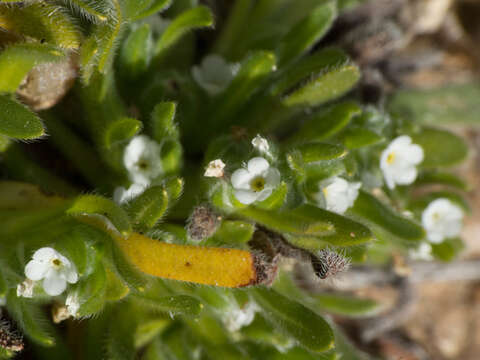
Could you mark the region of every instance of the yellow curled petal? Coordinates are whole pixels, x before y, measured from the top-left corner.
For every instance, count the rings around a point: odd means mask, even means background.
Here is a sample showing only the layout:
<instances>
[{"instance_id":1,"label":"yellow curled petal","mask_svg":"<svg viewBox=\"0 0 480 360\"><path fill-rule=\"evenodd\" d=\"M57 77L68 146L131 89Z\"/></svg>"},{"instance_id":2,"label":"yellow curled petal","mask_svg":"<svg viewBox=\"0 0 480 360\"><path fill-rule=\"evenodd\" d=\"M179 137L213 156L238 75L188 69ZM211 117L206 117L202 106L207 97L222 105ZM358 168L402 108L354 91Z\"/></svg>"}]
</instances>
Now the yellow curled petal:
<instances>
[{"instance_id":1,"label":"yellow curled petal","mask_svg":"<svg viewBox=\"0 0 480 360\"><path fill-rule=\"evenodd\" d=\"M258 281L253 254L247 251L236 249L221 248L171 244L152 239L134 232L130 237L126 238L117 237L117 242L128 258L134 264L142 271L150 275L166 278L203 284L234 288L254 284Z\"/></svg>"}]
</instances>

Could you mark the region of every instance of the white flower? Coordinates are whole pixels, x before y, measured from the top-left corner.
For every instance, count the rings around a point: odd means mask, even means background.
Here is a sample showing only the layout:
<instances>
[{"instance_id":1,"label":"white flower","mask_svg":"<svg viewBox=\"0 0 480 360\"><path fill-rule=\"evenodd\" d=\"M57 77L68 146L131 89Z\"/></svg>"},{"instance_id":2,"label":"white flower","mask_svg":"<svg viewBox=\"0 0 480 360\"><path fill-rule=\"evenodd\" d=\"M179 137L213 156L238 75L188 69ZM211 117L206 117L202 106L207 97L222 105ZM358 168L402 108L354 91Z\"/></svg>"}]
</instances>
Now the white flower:
<instances>
[{"instance_id":1,"label":"white flower","mask_svg":"<svg viewBox=\"0 0 480 360\"><path fill-rule=\"evenodd\" d=\"M217 160L210 161L205 171L204 176L207 177L211 177L220 178L224 176L224 172L225 164L221 159L215 159Z\"/></svg>"},{"instance_id":2,"label":"white flower","mask_svg":"<svg viewBox=\"0 0 480 360\"><path fill-rule=\"evenodd\" d=\"M33 259L25 266L25 274L27 278L33 281L43 280L43 288L48 295L53 296L59 295L66 289L67 283L76 283L78 279L78 275L73 264L65 257L52 248L48 247L38 249L34 254Z\"/></svg>"},{"instance_id":3,"label":"white flower","mask_svg":"<svg viewBox=\"0 0 480 360\"><path fill-rule=\"evenodd\" d=\"M123 187L116 187L114 191L113 197L114 201L120 204L124 203L134 198L143 193L146 187L145 185L133 183L127 190Z\"/></svg>"},{"instance_id":4,"label":"white flower","mask_svg":"<svg viewBox=\"0 0 480 360\"><path fill-rule=\"evenodd\" d=\"M252 139L251 143L255 149L256 149L261 153L269 154L269 149L270 147L268 141L264 138L258 134Z\"/></svg>"},{"instance_id":5,"label":"white flower","mask_svg":"<svg viewBox=\"0 0 480 360\"><path fill-rule=\"evenodd\" d=\"M257 305L253 302L250 301L242 308L235 306L227 310L223 318L225 326L230 332L234 332L239 330L243 327L251 324L254 319L255 315L258 310Z\"/></svg>"},{"instance_id":6,"label":"white flower","mask_svg":"<svg viewBox=\"0 0 480 360\"><path fill-rule=\"evenodd\" d=\"M359 190L361 186L361 182L349 182L342 178L338 177L331 177L319 183L321 192L314 195L318 202L321 202L322 194L325 201L327 210L342 214L353 205L358 195Z\"/></svg>"},{"instance_id":7,"label":"white flower","mask_svg":"<svg viewBox=\"0 0 480 360\"><path fill-rule=\"evenodd\" d=\"M33 291L35 284L33 281L27 278L21 283L17 285L17 296L19 297L32 298L33 296Z\"/></svg>"},{"instance_id":8,"label":"white flower","mask_svg":"<svg viewBox=\"0 0 480 360\"><path fill-rule=\"evenodd\" d=\"M405 135L395 138L382 153L380 161L380 167L383 173L387 186L391 189L395 188L395 184L406 185L413 183L417 176L417 171L416 166L423 161L424 155L423 149L418 144L412 144L412 139L408 136Z\"/></svg>"},{"instance_id":9,"label":"white flower","mask_svg":"<svg viewBox=\"0 0 480 360\"><path fill-rule=\"evenodd\" d=\"M412 250L409 251L411 258L412 258L416 260L430 260L433 258L431 252L431 246L429 243L423 242L417 247L419 248Z\"/></svg>"},{"instance_id":10,"label":"white flower","mask_svg":"<svg viewBox=\"0 0 480 360\"><path fill-rule=\"evenodd\" d=\"M6 304L6 297L0 297L0 306L5 306Z\"/></svg>"},{"instance_id":11,"label":"white flower","mask_svg":"<svg viewBox=\"0 0 480 360\"><path fill-rule=\"evenodd\" d=\"M238 69L238 66L229 64L219 55L211 54L203 59L200 66L194 66L192 69L192 75L196 82L210 95L215 95L221 93L230 83Z\"/></svg>"},{"instance_id":12,"label":"white flower","mask_svg":"<svg viewBox=\"0 0 480 360\"><path fill-rule=\"evenodd\" d=\"M73 317L76 317L79 309L80 308L80 304L79 300L78 295L76 292L72 292L74 293L71 293L67 296L65 304L69 315Z\"/></svg>"},{"instance_id":13,"label":"white flower","mask_svg":"<svg viewBox=\"0 0 480 360\"><path fill-rule=\"evenodd\" d=\"M262 201L269 197L274 189L280 182L280 173L277 169L270 166L267 160L262 157L256 157L249 160L246 168L237 169L232 175L231 180L233 186L235 190L234 193L239 202L243 204L250 204L256 201Z\"/></svg>"},{"instance_id":14,"label":"white flower","mask_svg":"<svg viewBox=\"0 0 480 360\"><path fill-rule=\"evenodd\" d=\"M151 181L162 173L162 167L160 153L160 145L145 135L139 135L132 138L130 142L125 149L123 159L125 167L128 170L130 178L134 184L148 185Z\"/></svg>"},{"instance_id":15,"label":"white flower","mask_svg":"<svg viewBox=\"0 0 480 360\"><path fill-rule=\"evenodd\" d=\"M445 198L440 198L431 202L422 213L422 224L426 231L428 240L433 243L441 243L444 239L459 236L462 228L463 212L461 208Z\"/></svg>"}]
</instances>

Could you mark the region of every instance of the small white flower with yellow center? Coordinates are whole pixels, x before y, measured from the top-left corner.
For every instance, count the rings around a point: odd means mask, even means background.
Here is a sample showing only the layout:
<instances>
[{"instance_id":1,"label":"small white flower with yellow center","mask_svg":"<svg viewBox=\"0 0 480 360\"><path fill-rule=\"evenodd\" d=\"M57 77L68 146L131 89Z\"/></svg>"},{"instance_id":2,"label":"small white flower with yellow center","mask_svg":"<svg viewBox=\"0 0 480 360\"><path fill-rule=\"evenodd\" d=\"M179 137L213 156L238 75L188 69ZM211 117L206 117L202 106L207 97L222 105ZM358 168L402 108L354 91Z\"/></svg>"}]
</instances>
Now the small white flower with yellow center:
<instances>
[{"instance_id":1,"label":"small white flower with yellow center","mask_svg":"<svg viewBox=\"0 0 480 360\"><path fill-rule=\"evenodd\" d=\"M43 279L43 288L46 293L51 296L56 296L61 294L67 287L67 282L72 284L77 282L78 278L78 275L74 266L68 259L52 248L48 247L44 247L37 250L34 254L31 261L25 266L25 274L27 278L33 281L38 281Z\"/></svg>"},{"instance_id":2,"label":"small white flower with yellow center","mask_svg":"<svg viewBox=\"0 0 480 360\"><path fill-rule=\"evenodd\" d=\"M140 184L133 183L127 190L123 187L119 187L115 188L113 196L114 201L118 203L118 204L122 204L131 200L139 195L143 193L147 186Z\"/></svg>"},{"instance_id":3,"label":"small white flower with yellow center","mask_svg":"<svg viewBox=\"0 0 480 360\"><path fill-rule=\"evenodd\" d=\"M359 190L361 186L361 182L351 182L339 177L332 177L320 182L321 194L320 192L314 195L315 198L320 204L322 200L322 195L325 200L327 210L342 214L353 205L358 195Z\"/></svg>"},{"instance_id":4,"label":"small white flower with yellow center","mask_svg":"<svg viewBox=\"0 0 480 360\"><path fill-rule=\"evenodd\" d=\"M402 185L407 185L413 183L417 176L417 170L416 166L422 162L424 157L423 149L418 144L412 144L412 139L408 136L405 135L395 138L382 153L380 160L380 167L383 173L387 186L391 189L395 188L395 184Z\"/></svg>"},{"instance_id":5,"label":"small white flower with yellow center","mask_svg":"<svg viewBox=\"0 0 480 360\"><path fill-rule=\"evenodd\" d=\"M272 193L274 188L277 187L280 182L280 173L277 168L270 167L270 165L266 159L262 157L255 157L248 161L246 168L237 169L232 175L231 182L234 188L234 194L238 201L247 205L257 201L262 201L268 198Z\"/></svg>"},{"instance_id":6,"label":"small white flower with yellow center","mask_svg":"<svg viewBox=\"0 0 480 360\"><path fill-rule=\"evenodd\" d=\"M145 135L139 135L132 138L130 142L125 148L123 157L124 165L128 172L130 178L133 183L143 185L149 185L151 181L162 173L162 167L160 153L161 148L159 144Z\"/></svg>"},{"instance_id":7,"label":"small white flower with yellow center","mask_svg":"<svg viewBox=\"0 0 480 360\"><path fill-rule=\"evenodd\" d=\"M221 159L215 159L217 160L210 161L204 173L205 178L206 177L210 177L221 178L224 176L224 172L225 164Z\"/></svg>"},{"instance_id":8,"label":"small white flower with yellow center","mask_svg":"<svg viewBox=\"0 0 480 360\"><path fill-rule=\"evenodd\" d=\"M453 203L448 199L444 198L440 198L431 202L422 213L422 224L427 233L427 239L433 243L439 243L448 238L452 238L457 236L460 234L462 227L462 223L464 214L461 208Z\"/></svg>"},{"instance_id":9,"label":"small white flower with yellow center","mask_svg":"<svg viewBox=\"0 0 480 360\"><path fill-rule=\"evenodd\" d=\"M216 95L222 92L231 82L238 69L238 66L227 63L221 56L214 54L210 54L203 59L200 66L194 66L192 69L192 75L194 79L198 84L201 87L210 95Z\"/></svg>"},{"instance_id":10,"label":"small white flower with yellow center","mask_svg":"<svg viewBox=\"0 0 480 360\"><path fill-rule=\"evenodd\" d=\"M268 141L264 138L258 134L252 139L251 143L253 147L263 154L269 154L269 150L270 148Z\"/></svg>"}]
</instances>

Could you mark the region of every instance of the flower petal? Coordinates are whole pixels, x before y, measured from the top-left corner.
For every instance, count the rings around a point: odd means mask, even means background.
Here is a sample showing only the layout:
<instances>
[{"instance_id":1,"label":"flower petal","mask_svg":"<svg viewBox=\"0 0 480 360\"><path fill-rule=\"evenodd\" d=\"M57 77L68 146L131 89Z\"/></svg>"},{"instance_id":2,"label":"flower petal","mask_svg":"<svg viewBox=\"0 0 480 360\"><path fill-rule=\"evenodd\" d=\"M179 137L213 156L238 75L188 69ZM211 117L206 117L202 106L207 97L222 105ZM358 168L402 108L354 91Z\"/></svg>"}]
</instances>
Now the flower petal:
<instances>
[{"instance_id":1,"label":"flower petal","mask_svg":"<svg viewBox=\"0 0 480 360\"><path fill-rule=\"evenodd\" d=\"M76 283L78 280L78 274L76 270L73 265L72 266L66 267L64 273L67 281L72 284Z\"/></svg>"},{"instance_id":2,"label":"flower petal","mask_svg":"<svg viewBox=\"0 0 480 360\"><path fill-rule=\"evenodd\" d=\"M253 177L262 174L269 169L270 166L268 162L265 158L261 157L254 157L248 161L247 167L248 171L252 174Z\"/></svg>"},{"instance_id":3,"label":"flower petal","mask_svg":"<svg viewBox=\"0 0 480 360\"><path fill-rule=\"evenodd\" d=\"M265 177L266 183L266 185L270 187L276 187L280 182L281 175L278 169L271 167L270 167L267 172L266 179Z\"/></svg>"},{"instance_id":4,"label":"flower petal","mask_svg":"<svg viewBox=\"0 0 480 360\"><path fill-rule=\"evenodd\" d=\"M43 286L44 290L48 295L52 296L56 296L61 294L66 289L67 283L65 279L64 278L59 276L52 275L50 276L45 278L43 282Z\"/></svg>"},{"instance_id":5,"label":"flower petal","mask_svg":"<svg viewBox=\"0 0 480 360\"><path fill-rule=\"evenodd\" d=\"M245 169L241 168L239 169L238 169L232 174L231 179L232 186L236 189L242 189L246 190L250 189L249 183L253 178L253 176Z\"/></svg>"},{"instance_id":6,"label":"flower petal","mask_svg":"<svg viewBox=\"0 0 480 360\"><path fill-rule=\"evenodd\" d=\"M408 154L409 160L412 164L418 164L422 162L424 158L424 152L422 147L416 144L413 144L409 146Z\"/></svg>"},{"instance_id":7,"label":"flower petal","mask_svg":"<svg viewBox=\"0 0 480 360\"><path fill-rule=\"evenodd\" d=\"M57 257L58 252L54 249L50 247L44 247L39 249L33 254L32 258L35 260L40 261L44 261L48 262L49 261L53 258Z\"/></svg>"},{"instance_id":8,"label":"flower petal","mask_svg":"<svg viewBox=\"0 0 480 360\"><path fill-rule=\"evenodd\" d=\"M49 264L46 262L42 262L34 260L32 260L26 265L25 270L25 274L28 279L35 281L40 280L45 277L45 275L49 269Z\"/></svg>"},{"instance_id":9,"label":"flower petal","mask_svg":"<svg viewBox=\"0 0 480 360\"><path fill-rule=\"evenodd\" d=\"M266 199L272 194L273 190L272 188L266 188L264 189L258 193L257 194L257 201L262 201Z\"/></svg>"},{"instance_id":10,"label":"flower petal","mask_svg":"<svg viewBox=\"0 0 480 360\"><path fill-rule=\"evenodd\" d=\"M256 201L259 195L260 194L249 190L248 190L239 189L234 191L234 194L238 201L243 204L248 205Z\"/></svg>"}]
</instances>

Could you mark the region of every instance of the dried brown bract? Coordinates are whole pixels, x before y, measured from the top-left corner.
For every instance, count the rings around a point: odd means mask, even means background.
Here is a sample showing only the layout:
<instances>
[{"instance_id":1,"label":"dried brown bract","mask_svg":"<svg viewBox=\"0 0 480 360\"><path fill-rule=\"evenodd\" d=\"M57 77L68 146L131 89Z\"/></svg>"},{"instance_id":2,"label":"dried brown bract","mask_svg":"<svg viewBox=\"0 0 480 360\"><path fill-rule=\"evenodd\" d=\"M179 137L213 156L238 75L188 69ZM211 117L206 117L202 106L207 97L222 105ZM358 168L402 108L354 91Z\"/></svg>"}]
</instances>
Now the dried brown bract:
<instances>
[{"instance_id":1,"label":"dried brown bract","mask_svg":"<svg viewBox=\"0 0 480 360\"><path fill-rule=\"evenodd\" d=\"M201 205L196 207L188 220L186 229L189 238L195 241L200 241L209 237L213 235L216 231L221 221L221 217L217 214L207 205Z\"/></svg>"}]
</instances>

